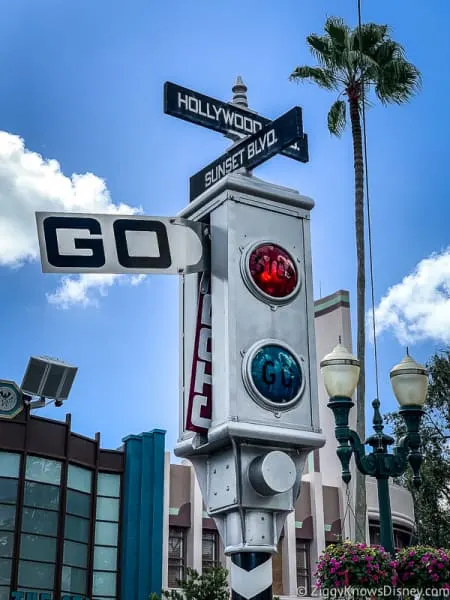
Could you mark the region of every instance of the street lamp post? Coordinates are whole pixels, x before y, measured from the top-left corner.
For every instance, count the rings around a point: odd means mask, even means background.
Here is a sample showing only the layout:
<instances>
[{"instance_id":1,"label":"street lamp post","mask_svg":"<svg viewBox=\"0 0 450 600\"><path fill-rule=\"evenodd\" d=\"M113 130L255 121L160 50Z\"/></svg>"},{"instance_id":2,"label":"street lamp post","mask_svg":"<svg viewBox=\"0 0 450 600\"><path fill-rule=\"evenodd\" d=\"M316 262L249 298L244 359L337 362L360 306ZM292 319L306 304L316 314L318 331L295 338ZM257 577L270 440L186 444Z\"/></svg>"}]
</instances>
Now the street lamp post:
<instances>
[{"instance_id":1,"label":"street lamp post","mask_svg":"<svg viewBox=\"0 0 450 600\"><path fill-rule=\"evenodd\" d=\"M413 483L419 488L420 482L420 468L423 458L420 449L420 437L419 430L428 384L427 370L408 355L390 371L390 377L393 390L400 407L399 411L405 421L407 432L393 448L392 454L387 450L395 441L392 437L383 432L383 419L379 410L380 402L376 398L372 404L374 410L373 421L374 433L362 442L357 433L349 428L349 413L354 404L351 398L357 385L360 371L359 361L353 356L340 343L319 363L329 398L328 406L333 412L335 420L335 435L338 442L337 454L342 466L342 479L347 484L351 478L349 467L351 457L354 453L357 469L365 475L374 477L377 482L380 522L380 532L381 544L387 552L394 554L393 528L389 492L389 477L398 477L405 472L409 464L413 471ZM372 446L372 451L366 455L365 444Z\"/></svg>"}]
</instances>

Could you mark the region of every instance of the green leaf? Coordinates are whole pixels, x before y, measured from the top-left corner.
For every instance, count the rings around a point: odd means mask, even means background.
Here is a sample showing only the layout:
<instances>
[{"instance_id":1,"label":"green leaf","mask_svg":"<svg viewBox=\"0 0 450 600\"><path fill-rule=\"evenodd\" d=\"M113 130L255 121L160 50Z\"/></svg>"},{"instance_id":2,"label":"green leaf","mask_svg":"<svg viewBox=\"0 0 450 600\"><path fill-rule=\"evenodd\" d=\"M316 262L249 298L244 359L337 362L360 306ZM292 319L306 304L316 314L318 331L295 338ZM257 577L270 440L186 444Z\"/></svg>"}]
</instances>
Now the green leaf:
<instances>
[{"instance_id":1,"label":"green leaf","mask_svg":"<svg viewBox=\"0 0 450 600\"><path fill-rule=\"evenodd\" d=\"M333 72L325 68L305 66L298 66L290 76L290 80L308 80L326 89L332 90L337 89L338 85Z\"/></svg>"},{"instance_id":2,"label":"green leaf","mask_svg":"<svg viewBox=\"0 0 450 600\"><path fill-rule=\"evenodd\" d=\"M331 107L328 114L328 128L331 134L335 135L339 137L341 136L345 128L346 124L346 105L345 101L341 100L337 100Z\"/></svg>"},{"instance_id":3,"label":"green leaf","mask_svg":"<svg viewBox=\"0 0 450 600\"><path fill-rule=\"evenodd\" d=\"M379 68L379 73L375 85L375 93L383 104L392 103L401 104L410 100L421 88L421 75L417 68L412 64L400 58L395 58Z\"/></svg>"},{"instance_id":4,"label":"green leaf","mask_svg":"<svg viewBox=\"0 0 450 600\"><path fill-rule=\"evenodd\" d=\"M337 49L342 50L348 46L349 37L350 33L350 28L345 24L343 19L338 17L329 17L326 21L324 28L330 39L333 46Z\"/></svg>"}]
</instances>

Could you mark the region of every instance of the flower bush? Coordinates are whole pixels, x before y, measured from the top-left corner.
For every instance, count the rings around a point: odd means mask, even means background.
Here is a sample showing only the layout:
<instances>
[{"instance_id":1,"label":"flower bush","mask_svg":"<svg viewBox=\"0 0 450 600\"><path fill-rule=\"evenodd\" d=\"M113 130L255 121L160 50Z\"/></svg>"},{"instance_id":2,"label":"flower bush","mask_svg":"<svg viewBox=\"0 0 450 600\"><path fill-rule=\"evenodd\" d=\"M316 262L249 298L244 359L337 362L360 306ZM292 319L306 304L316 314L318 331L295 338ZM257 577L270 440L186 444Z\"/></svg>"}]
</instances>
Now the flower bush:
<instances>
[{"instance_id":1,"label":"flower bush","mask_svg":"<svg viewBox=\"0 0 450 600\"><path fill-rule=\"evenodd\" d=\"M398 579L397 586L407 588L426 588L445 589L450 590L450 552L443 549L437 549L425 546L417 546L402 549L397 555L396 560L396 567Z\"/></svg>"},{"instance_id":2,"label":"flower bush","mask_svg":"<svg viewBox=\"0 0 450 600\"><path fill-rule=\"evenodd\" d=\"M390 556L381 546L370 546L360 543L356 544L348 541L341 544L330 545L320 558L315 575L317 579L316 586L322 590L326 590L350 587L357 589L376 587L391 586L395 579L395 561L392 561Z\"/></svg>"}]
</instances>

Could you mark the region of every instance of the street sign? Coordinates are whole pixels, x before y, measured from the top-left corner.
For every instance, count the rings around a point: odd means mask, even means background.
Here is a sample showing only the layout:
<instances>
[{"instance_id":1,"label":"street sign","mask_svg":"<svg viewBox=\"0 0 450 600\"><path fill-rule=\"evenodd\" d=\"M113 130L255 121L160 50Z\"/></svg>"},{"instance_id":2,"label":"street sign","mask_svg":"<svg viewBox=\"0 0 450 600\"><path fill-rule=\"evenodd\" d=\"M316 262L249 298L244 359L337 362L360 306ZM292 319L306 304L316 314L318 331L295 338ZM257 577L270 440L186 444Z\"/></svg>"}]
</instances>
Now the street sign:
<instances>
[{"instance_id":1,"label":"street sign","mask_svg":"<svg viewBox=\"0 0 450 600\"><path fill-rule=\"evenodd\" d=\"M186 430L206 434L211 422L212 400L212 359L211 312L210 277L204 274L200 280L198 295L197 319L194 343L191 374L186 421Z\"/></svg>"},{"instance_id":2,"label":"street sign","mask_svg":"<svg viewBox=\"0 0 450 600\"><path fill-rule=\"evenodd\" d=\"M165 113L225 134L234 133L235 137L252 135L271 123L271 120L261 116L251 111L243 109L230 103L226 103L167 81L164 86L164 109ZM307 135L303 134L297 142L283 149L281 153L300 162L306 163L309 159L308 152Z\"/></svg>"},{"instance_id":3,"label":"street sign","mask_svg":"<svg viewBox=\"0 0 450 600\"><path fill-rule=\"evenodd\" d=\"M152 273L173 274L201 272L207 268L207 255L205 225L197 222L178 218L99 214L37 212L36 217L43 273L72 273L147 274Z\"/></svg>"},{"instance_id":4,"label":"street sign","mask_svg":"<svg viewBox=\"0 0 450 600\"><path fill-rule=\"evenodd\" d=\"M277 119L271 122L262 129L233 146L224 154L199 172L190 178L190 201L192 201L211 186L227 175L243 167L250 170L267 160L303 136L302 112L300 107L295 107Z\"/></svg>"}]
</instances>

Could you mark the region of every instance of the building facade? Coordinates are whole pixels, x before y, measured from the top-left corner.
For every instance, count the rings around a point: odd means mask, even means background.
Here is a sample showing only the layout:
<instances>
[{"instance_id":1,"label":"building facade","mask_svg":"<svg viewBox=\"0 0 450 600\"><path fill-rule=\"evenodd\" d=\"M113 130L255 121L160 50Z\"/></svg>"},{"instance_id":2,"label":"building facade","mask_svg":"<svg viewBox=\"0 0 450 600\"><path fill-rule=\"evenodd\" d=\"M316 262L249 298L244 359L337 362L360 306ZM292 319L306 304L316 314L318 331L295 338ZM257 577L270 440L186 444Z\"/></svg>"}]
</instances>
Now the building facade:
<instances>
[{"instance_id":1,"label":"building facade","mask_svg":"<svg viewBox=\"0 0 450 600\"><path fill-rule=\"evenodd\" d=\"M149 590L160 590L162 582L162 558L164 459L164 432L159 430L125 438L121 450L101 449L99 433L92 439L71 432L69 414L64 423L33 416L24 411L12 420L0 422L0 600L63 600L141 598L148 600ZM157 558L154 567L151 558L154 554Z\"/></svg>"},{"instance_id":2,"label":"building facade","mask_svg":"<svg viewBox=\"0 0 450 600\"><path fill-rule=\"evenodd\" d=\"M148 600L150 593L177 586L177 581L184 578L188 566L200 571L213 566L229 566L214 521L207 516L193 469L189 463L171 464L170 452L165 450L165 431L159 430L125 437L121 448L114 450L102 449L100 434L91 439L71 432L70 414L63 423L32 415L26 410L10 420L0 420L0 600ZM282 600L312 594L316 561L327 545L354 536L354 476L348 488L342 483L340 463L337 458L333 416L327 405L328 399L318 371L320 422L327 439L325 446L309 455L295 511L287 518L273 563L273 590ZM341 340L351 350L349 293L340 291L315 303L315 324L318 363ZM414 527L412 498L404 488L392 485L390 490L396 546L409 544ZM376 482L367 477L367 499L368 511L365 536L368 542L379 543L379 519ZM355 427L355 413L349 425Z\"/></svg>"}]
</instances>

